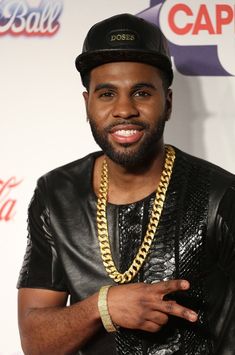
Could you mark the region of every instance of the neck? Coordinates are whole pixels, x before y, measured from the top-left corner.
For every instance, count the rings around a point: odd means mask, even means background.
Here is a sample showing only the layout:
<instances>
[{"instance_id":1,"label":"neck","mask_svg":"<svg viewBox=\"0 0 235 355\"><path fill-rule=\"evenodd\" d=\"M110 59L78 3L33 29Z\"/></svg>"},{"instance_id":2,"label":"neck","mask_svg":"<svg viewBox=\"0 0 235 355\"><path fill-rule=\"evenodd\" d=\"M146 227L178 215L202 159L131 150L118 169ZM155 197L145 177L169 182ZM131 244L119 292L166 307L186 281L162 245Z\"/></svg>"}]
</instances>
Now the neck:
<instances>
[{"instance_id":1,"label":"neck","mask_svg":"<svg viewBox=\"0 0 235 355\"><path fill-rule=\"evenodd\" d=\"M164 163L165 157L164 145L162 144L154 155L152 159L142 165L135 168L130 168L124 167L116 163L107 157L102 156L97 159L94 172L94 186L97 196L99 187L103 161L105 157L108 165L108 179L109 183L108 194L108 202L115 204L129 204L141 200L156 190L160 179Z\"/></svg>"}]
</instances>

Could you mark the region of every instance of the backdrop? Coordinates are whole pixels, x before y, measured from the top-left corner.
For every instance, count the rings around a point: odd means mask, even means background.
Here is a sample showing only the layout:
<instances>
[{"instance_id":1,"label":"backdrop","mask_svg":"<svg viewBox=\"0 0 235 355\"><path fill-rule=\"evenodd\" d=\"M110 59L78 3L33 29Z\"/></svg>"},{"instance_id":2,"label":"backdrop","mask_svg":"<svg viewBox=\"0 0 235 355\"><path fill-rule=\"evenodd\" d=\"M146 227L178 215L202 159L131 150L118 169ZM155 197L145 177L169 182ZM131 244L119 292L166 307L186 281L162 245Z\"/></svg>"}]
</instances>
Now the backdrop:
<instances>
[{"instance_id":1,"label":"backdrop","mask_svg":"<svg viewBox=\"0 0 235 355\"><path fill-rule=\"evenodd\" d=\"M0 108L1 112L0 137L0 244L1 248L0 269L1 276L0 311L1 323L0 355L21 355L17 326L17 295L16 284L26 245L27 227L27 207L30 200L38 177L53 168L79 158L92 151L98 149L92 139L86 119L79 76L74 65L74 59L81 51L83 40L90 26L96 22L117 13L127 12L138 15L160 25L169 41L174 64L175 80L173 85L174 99L174 108L172 117L167 127L166 141L188 152L211 161L235 173L235 161L233 156L235 151L235 77L235 52L234 29L235 15L234 0L207 0L202 1L188 0L150 1L120 0L111 4L110 0L87 1L55 0L0 0Z\"/></svg>"}]
</instances>

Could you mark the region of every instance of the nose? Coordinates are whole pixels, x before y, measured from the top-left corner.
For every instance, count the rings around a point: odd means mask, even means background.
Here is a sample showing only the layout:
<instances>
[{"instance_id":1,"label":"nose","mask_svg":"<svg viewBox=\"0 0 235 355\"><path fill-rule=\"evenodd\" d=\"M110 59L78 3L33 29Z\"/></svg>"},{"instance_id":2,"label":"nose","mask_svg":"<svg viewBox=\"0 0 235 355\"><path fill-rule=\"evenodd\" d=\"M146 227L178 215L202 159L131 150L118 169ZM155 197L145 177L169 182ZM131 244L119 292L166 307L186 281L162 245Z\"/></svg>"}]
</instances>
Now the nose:
<instances>
[{"instance_id":1,"label":"nose","mask_svg":"<svg viewBox=\"0 0 235 355\"><path fill-rule=\"evenodd\" d=\"M117 117L125 119L129 118L136 117L139 115L139 112L135 103L132 98L132 97L121 95L123 96L119 96L116 100L113 109L113 117Z\"/></svg>"}]
</instances>

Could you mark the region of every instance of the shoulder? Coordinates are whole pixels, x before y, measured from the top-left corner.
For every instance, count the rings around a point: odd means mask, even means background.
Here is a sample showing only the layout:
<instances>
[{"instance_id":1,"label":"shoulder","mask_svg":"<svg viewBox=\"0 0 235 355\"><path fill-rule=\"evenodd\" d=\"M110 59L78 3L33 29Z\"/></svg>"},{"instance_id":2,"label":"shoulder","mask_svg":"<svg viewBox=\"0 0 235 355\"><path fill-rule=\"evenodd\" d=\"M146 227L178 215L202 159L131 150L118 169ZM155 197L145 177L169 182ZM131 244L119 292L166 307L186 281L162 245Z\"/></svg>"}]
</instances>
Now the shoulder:
<instances>
[{"instance_id":1,"label":"shoulder","mask_svg":"<svg viewBox=\"0 0 235 355\"><path fill-rule=\"evenodd\" d=\"M218 166L203 159L198 158L186 153L181 151L176 148L176 155L179 161L184 161L183 166L195 174L200 181L200 183L209 182L206 185L208 189L205 193L208 193L208 201L209 205L208 214L208 234L213 234L213 227L215 222L219 216L223 216L223 220L230 220L234 219L235 203L235 175ZM201 179L202 176L206 178Z\"/></svg>"},{"instance_id":2,"label":"shoulder","mask_svg":"<svg viewBox=\"0 0 235 355\"><path fill-rule=\"evenodd\" d=\"M60 184L71 183L75 182L77 183L90 178L88 177L92 174L94 162L95 162L96 158L102 154L102 152L94 152L89 154L84 157L56 168L52 170L41 176L38 180L38 185L41 186L49 184L55 188L60 186Z\"/></svg>"},{"instance_id":3,"label":"shoulder","mask_svg":"<svg viewBox=\"0 0 235 355\"><path fill-rule=\"evenodd\" d=\"M92 196L93 188L92 190L93 168L96 158L102 154L102 152L93 152L82 158L62 166L56 168L48 172L42 176L38 179L34 195L39 200L40 200L50 208L57 205L66 204L66 201L71 201L69 202L80 200Z\"/></svg>"},{"instance_id":4,"label":"shoulder","mask_svg":"<svg viewBox=\"0 0 235 355\"><path fill-rule=\"evenodd\" d=\"M228 186L232 185L235 186L235 175L232 173L224 169L219 166L208 161L191 155L182 151L177 148L175 148L176 152L176 156L177 156L181 159L188 165L192 166L197 169L204 170L205 174L209 174L210 178L213 183L213 185L217 185L219 186L224 185Z\"/></svg>"},{"instance_id":5,"label":"shoulder","mask_svg":"<svg viewBox=\"0 0 235 355\"><path fill-rule=\"evenodd\" d=\"M74 175L78 174L85 169L91 169L97 157L101 155L103 153L101 152L94 152L89 154L84 157L56 168L48 172L41 177L44 178L51 178L55 176L65 175L69 174Z\"/></svg>"}]
</instances>

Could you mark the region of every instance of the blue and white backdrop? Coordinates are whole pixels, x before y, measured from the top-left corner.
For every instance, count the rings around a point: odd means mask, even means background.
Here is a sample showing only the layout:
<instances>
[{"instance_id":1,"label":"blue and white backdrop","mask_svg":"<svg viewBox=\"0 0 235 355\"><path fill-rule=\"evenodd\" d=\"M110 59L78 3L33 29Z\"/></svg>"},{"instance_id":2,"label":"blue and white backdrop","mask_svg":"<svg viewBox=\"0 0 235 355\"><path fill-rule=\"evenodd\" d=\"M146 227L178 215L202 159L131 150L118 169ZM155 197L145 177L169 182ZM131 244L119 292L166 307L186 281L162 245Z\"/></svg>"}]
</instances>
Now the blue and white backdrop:
<instances>
[{"instance_id":1,"label":"blue and white backdrop","mask_svg":"<svg viewBox=\"0 0 235 355\"><path fill-rule=\"evenodd\" d=\"M174 65L175 79L173 86L174 96L174 108L172 117L167 127L166 141L197 156L207 159L235 173L235 4L234 0L183 0L149 1L121 0L114 2L107 0L92 1L48 0L0 0L0 157L0 245L1 249L0 266L1 285L0 300L0 355L22 355L17 328L17 298L16 283L26 244L27 226L26 228L27 208L38 177L53 168L83 156L97 148L91 136L87 122L81 93L83 89L74 65L74 58L80 53L83 40L90 26L96 22L117 13L127 12L138 15L160 25L169 41Z\"/></svg>"}]
</instances>

